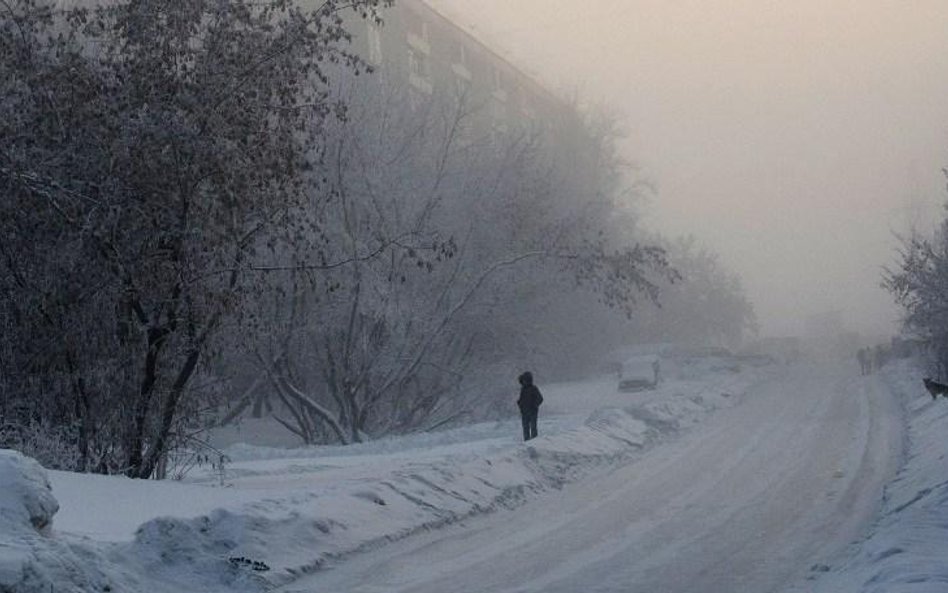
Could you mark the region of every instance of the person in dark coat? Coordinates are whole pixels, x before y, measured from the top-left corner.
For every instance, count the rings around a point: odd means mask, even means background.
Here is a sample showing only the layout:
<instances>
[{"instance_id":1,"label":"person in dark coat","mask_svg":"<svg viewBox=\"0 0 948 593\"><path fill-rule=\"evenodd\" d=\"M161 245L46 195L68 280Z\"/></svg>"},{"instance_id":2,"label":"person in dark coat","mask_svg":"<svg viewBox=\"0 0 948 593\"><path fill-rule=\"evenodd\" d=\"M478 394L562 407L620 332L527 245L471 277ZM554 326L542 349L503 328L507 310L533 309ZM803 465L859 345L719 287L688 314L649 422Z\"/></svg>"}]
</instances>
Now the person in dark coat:
<instances>
[{"instance_id":1,"label":"person in dark coat","mask_svg":"<svg viewBox=\"0 0 948 593\"><path fill-rule=\"evenodd\" d=\"M521 388L520 394L517 404L520 409L525 442L537 436L538 410L543 401L543 397L538 388L534 385L532 373L528 371L521 374L518 378Z\"/></svg>"},{"instance_id":2,"label":"person in dark coat","mask_svg":"<svg viewBox=\"0 0 948 593\"><path fill-rule=\"evenodd\" d=\"M860 348L857 353L857 358L860 365L862 375L868 375L870 372L870 355L867 348Z\"/></svg>"}]
</instances>

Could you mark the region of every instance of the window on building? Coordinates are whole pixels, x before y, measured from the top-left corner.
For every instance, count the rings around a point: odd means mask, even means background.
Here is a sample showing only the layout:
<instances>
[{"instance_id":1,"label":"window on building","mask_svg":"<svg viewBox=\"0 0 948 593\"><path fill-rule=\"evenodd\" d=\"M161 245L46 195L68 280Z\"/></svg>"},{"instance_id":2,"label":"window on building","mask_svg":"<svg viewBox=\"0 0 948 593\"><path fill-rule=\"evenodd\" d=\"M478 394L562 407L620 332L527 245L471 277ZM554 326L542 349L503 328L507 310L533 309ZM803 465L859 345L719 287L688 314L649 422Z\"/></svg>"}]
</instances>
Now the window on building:
<instances>
[{"instance_id":1,"label":"window on building","mask_svg":"<svg viewBox=\"0 0 948 593\"><path fill-rule=\"evenodd\" d=\"M456 86L457 96L460 98L468 97L470 93L471 85L472 87L470 73L464 74L455 69L456 79Z\"/></svg>"},{"instance_id":2,"label":"window on building","mask_svg":"<svg viewBox=\"0 0 948 593\"><path fill-rule=\"evenodd\" d=\"M416 90L426 94L431 94L433 87L431 61L431 49L428 34L428 25L420 15L412 13L406 13L406 22L408 53L408 73L410 85Z\"/></svg>"},{"instance_id":3,"label":"window on building","mask_svg":"<svg viewBox=\"0 0 948 593\"><path fill-rule=\"evenodd\" d=\"M459 43L455 52L451 68L455 74L456 90L459 97L464 97L468 95L471 87L472 79L472 75L468 65L467 50L463 43Z\"/></svg>"},{"instance_id":4,"label":"window on building","mask_svg":"<svg viewBox=\"0 0 948 593\"><path fill-rule=\"evenodd\" d=\"M426 53L410 45L408 51L408 65L409 81L412 87L427 94L431 93L433 88L431 74L430 58Z\"/></svg>"},{"instance_id":5,"label":"window on building","mask_svg":"<svg viewBox=\"0 0 948 593\"><path fill-rule=\"evenodd\" d=\"M368 61L374 65L380 65L383 59L382 50L382 41L380 25L371 19L367 19L367 29Z\"/></svg>"},{"instance_id":6,"label":"window on building","mask_svg":"<svg viewBox=\"0 0 948 593\"><path fill-rule=\"evenodd\" d=\"M506 128L508 117L508 97L503 74L499 68L495 66L493 69L492 82L492 91L490 101L490 113L495 128L500 127Z\"/></svg>"},{"instance_id":7,"label":"window on building","mask_svg":"<svg viewBox=\"0 0 948 593\"><path fill-rule=\"evenodd\" d=\"M496 95L490 99L490 105L491 127L495 141L500 141L508 130L508 114L506 101L500 100Z\"/></svg>"},{"instance_id":8,"label":"window on building","mask_svg":"<svg viewBox=\"0 0 948 593\"><path fill-rule=\"evenodd\" d=\"M427 53L430 53L430 44L428 23L419 14L407 13L405 22L407 35L409 44Z\"/></svg>"},{"instance_id":9,"label":"window on building","mask_svg":"<svg viewBox=\"0 0 948 593\"><path fill-rule=\"evenodd\" d=\"M492 82L492 94L495 101L506 103L508 98L507 83L505 75L500 68L495 66L493 69Z\"/></svg>"},{"instance_id":10,"label":"window on building","mask_svg":"<svg viewBox=\"0 0 948 593\"><path fill-rule=\"evenodd\" d=\"M537 116L530 93L525 88L521 87L517 93L518 96L521 116L527 127L532 128L536 122Z\"/></svg>"}]
</instances>

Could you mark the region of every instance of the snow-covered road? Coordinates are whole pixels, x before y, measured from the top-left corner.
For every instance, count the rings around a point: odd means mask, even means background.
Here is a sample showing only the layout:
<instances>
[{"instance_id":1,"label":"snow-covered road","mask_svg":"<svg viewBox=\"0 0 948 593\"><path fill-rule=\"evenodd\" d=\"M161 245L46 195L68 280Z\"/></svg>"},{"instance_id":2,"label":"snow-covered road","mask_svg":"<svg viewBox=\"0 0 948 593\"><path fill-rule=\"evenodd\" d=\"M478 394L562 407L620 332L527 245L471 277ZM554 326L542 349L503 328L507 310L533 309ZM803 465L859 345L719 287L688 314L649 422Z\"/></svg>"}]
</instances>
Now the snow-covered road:
<instances>
[{"instance_id":1,"label":"snow-covered road","mask_svg":"<svg viewBox=\"0 0 948 593\"><path fill-rule=\"evenodd\" d=\"M902 446L900 410L894 399L876 377L855 377L851 368L801 366L792 367L751 390L742 405L720 412L682 436L605 475L569 485L517 509L503 511L417 536L352 557L291 584L286 590L364 593L585 592L770 592L806 578L862 532L880 504L883 484L893 476Z\"/></svg>"}]
</instances>

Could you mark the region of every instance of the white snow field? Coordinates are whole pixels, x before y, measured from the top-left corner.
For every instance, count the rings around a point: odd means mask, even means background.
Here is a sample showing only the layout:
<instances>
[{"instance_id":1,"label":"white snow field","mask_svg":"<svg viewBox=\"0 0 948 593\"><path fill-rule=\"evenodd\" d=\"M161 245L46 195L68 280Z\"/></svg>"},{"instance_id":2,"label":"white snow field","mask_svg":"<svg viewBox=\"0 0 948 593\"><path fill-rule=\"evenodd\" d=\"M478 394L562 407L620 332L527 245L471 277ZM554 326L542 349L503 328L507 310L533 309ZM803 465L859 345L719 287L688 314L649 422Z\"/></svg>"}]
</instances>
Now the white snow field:
<instances>
[{"instance_id":1,"label":"white snow field","mask_svg":"<svg viewBox=\"0 0 948 593\"><path fill-rule=\"evenodd\" d=\"M896 395L904 407L907 423L905 443L905 462L895 479L886 486L883 505L877 519L862 539L856 543L832 565L820 567L825 572L812 582L802 583L790 591L815 593L855 592L874 593L943 593L948 591L948 401L940 397L934 401L924 389L920 379L924 374L909 361L902 361L887 368L882 377L886 388Z\"/></svg>"},{"instance_id":2,"label":"white snow field","mask_svg":"<svg viewBox=\"0 0 948 593\"><path fill-rule=\"evenodd\" d=\"M593 592L761 592L778 590L806 577L861 534L878 509L883 486L894 474L901 449L901 414L896 401L876 378L860 378L848 368L803 366L791 368L752 387L741 405L719 413L677 438L606 473L572 483L534 503L461 526L454 526L397 543L357 557L293 583L285 591L456 593L481 592L554 593Z\"/></svg>"},{"instance_id":3,"label":"white snow field","mask_svg":"<svg viewBox=\"0 0 948 593\"><path fill-rule=\"evenodd\" d=\"M938 550L948 543L948 511L939 512L948 474L942 456L948 402L932 402L921 390L917 372L903 364L884 376L859 377L853 369L800 365L739 372L707 369L667 383L654 392L617 393L615 379L545 386L539 439L523 444L517 419L352 446L281 449L233 445L225 474L199 470L180 481L157 482L47 471L59 508L51 527L35 528L17 492L43 490L35 478L15 478L2 464L13 452L0 457L0 592L99 591L210 591L414 592L775 591L948 591ZM895 477L904 442L910 443L908 462L882 496L884 485ZM902 401L908 412L910 441L902 439ZM912 580L915 588L895 588Z\"/></svg>"}]
</instances>

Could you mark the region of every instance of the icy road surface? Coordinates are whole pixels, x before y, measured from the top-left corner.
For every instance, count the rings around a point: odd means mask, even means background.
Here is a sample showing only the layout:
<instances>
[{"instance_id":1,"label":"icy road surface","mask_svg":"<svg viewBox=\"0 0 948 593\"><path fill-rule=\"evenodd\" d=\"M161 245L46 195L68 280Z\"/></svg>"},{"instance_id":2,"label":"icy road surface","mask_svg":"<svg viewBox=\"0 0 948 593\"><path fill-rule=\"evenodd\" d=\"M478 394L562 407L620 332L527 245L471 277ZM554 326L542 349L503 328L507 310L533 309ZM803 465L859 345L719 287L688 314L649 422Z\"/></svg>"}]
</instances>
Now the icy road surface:
<instances>
[{"instance_id":1,"label":"icy road surface","mask_svg":"<svg viewBox=\"0 0 948 593\"><path fill-rule=\"evenodd\" d=\"M504 511L413 537L351 558L293 583L285 591L369 593L528 593L683 592L724 593L776 591L804 580L862 533L881 502L883 484L894 474L902 447L900 410L894 399L875 377L857 377L850 365L835 367L796 366L753 389L742 405L718 413L686 434L603 476L573 484L512 511Z\"/></svg>"}]
</instances>

